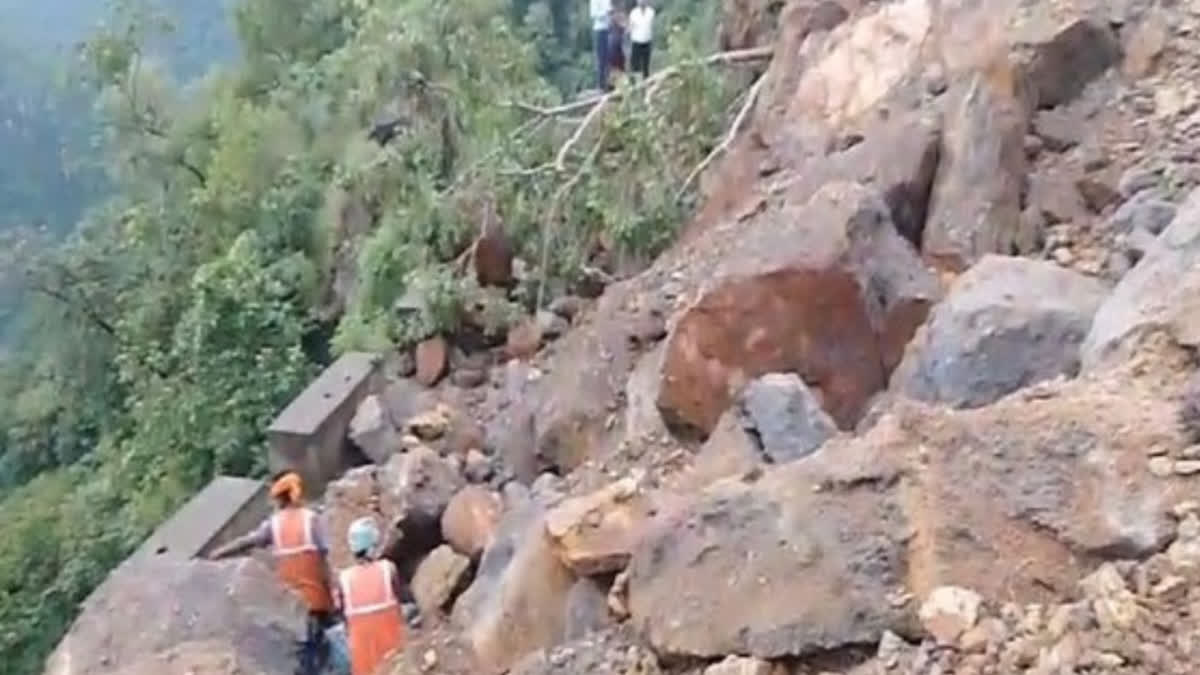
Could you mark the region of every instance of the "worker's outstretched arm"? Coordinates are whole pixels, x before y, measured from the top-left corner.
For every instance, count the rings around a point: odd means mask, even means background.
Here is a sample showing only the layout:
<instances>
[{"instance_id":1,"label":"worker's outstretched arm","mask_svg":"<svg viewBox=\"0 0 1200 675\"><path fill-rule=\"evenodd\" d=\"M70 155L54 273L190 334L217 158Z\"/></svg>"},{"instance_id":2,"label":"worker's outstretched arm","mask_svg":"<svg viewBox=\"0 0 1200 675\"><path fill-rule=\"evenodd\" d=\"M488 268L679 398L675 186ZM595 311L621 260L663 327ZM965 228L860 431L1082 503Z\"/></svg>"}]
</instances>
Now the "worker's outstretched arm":
<instances>
[{"instance_id":1,"label":"worker's outstretched arm","mask_svg":"<svg viewBox=\"0 0 1200 675\"><path fill-rule=\"evenodd\" d=\"M231 541L213 551L208 557L211 560L217 560L238 555L243 553L256 547L256 542L253 534L249 534Z\"/></svg>"},{"instance_id":2,"label":"worker's outstretched arm","mask_svg":"<svg viewBox=\"0 0 1200 675\"><path fill-rule=\"evenodd\" d=\"M271 542L271 535L270 520L268 519L261 524L256 530L233 540L216 549L207 557L211 560L218 560L240 554L255 548L269 546Z\"/></svg>"}]
</instances>

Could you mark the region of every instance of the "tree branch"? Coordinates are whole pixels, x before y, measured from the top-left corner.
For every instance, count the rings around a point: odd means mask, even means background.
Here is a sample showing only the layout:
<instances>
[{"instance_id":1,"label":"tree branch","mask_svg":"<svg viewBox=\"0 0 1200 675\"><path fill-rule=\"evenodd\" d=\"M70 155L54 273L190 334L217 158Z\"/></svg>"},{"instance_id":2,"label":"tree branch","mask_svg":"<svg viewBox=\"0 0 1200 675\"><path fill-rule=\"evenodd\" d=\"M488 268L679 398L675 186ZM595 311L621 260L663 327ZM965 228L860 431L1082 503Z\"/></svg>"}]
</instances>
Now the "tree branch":
<instances>
[{"instance_id":1,"label":"tree branch","mask_svg":"<svg viewBox=\"0 0 1200 675\"><path fill-rule=\"evenodd\" d=\"M565 165L566 159L570 151L579 141L582 137L584 133L604 109L609 99L607 98L601 98L591 109L577 127L573 134L560 149L556 156L554 164L555 169L560 172L565 171L566 167Z\"/></svg>"},{"instance_id":2,"label":"tree branch","mask_svg":"<svg viewBox=\"0 0 1200 675\"><path fill-rule=\"evenodd\" d=\"M111 324L97 313L95 309L87 305L81 306L63 292L40 283L32 282L28 286L34 291L61 302L68 307L79 312L94 325L113 338L117 338L117 332Z\"/></svg>"},{"instance_id":3,"label":"tree branch","mask_svg":"<svg viewBox=\"0 0 1200 675\"><path fill-rule=\"evenodd\" d=\"M551 117L586 109L596 104L619 99L626 95L645 89L654 90L661 82L675 76L685 67L700 65L736 64L769 60L773 54L773 47L767 46L716 53L703 58L687 61L661 70L629 87L548 108L531 103L510 101L506 105L543 117Z\"/></svg>"},{"instance_id":4,"label":"tree branch","mask_svg":"<svg viewBox=\"0 0 1200 675\"><path fill-rule=\"evenodd\" d=\"M559 215L560 205L579 182L598 156L604 144L605 136L602 136L595 144L592 149L573 175L557 190L552 199L546 219L539 265L540 275L534 307L541 308L544 298L548 261L551 239Z\"/></svg>"},{"instance_id":5,"label":"tree branch","mask_svg":"<svg viewBox=\"0 0 1200 675\"><path fill-rule=\"evenodd\" d=\"M714 160L731 146L750 111L754 106L766 78L765 75L759 77L750 88L742 105L730 126L723 140L689 173L676 195L676 201L680 200L692 183Z\"/></svg>"}]
</instances>

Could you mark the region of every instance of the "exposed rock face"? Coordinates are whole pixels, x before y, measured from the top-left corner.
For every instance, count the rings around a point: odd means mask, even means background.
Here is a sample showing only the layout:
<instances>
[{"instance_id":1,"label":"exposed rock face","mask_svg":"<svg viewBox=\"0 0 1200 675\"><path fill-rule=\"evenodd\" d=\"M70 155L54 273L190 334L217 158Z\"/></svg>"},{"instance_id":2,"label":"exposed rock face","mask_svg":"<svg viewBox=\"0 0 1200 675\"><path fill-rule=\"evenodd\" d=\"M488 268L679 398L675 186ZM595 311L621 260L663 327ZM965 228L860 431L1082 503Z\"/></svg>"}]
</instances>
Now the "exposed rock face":
<instances>
[{"instance_id":1,"label":"exposed rock face","mask_svg":"<svg viewBox=\"0 0 1200 675\"><path fill-rule=\"evenodd\" d=\"M454 625L460 629L484 671L502 671L530 652L557 644L562 640L566 625L566 598L575 578L559 559L545 533L545 508L537 501L525 499L510 505L497 531L495 539L481 559L475 580L455 604L452 615Z\"/></svg>"},{"instance_id":2,"label":"exposed rock face","mask_svg":"<svg viewBox=\"0 0 1200 675\"><path fill-rule=\"evenodd\" d=\"M47 663L46 675L156 674L183 675L192 671L228 675L239 672L288 675L296 668L293 644L302 635L304 611L297 600L277 582L274 573L259 561L248 559L218 563L199 561L184 562L147 558L129 561L117 569L84 603L82 612Z\"/></svg>"},{"instance_id":3,"label":"exposed rock face","mask_svg":"<svg viewBox=\"0 0 1200 675\"><path fill-rule=\"evenodd\" d=\"M1078 349L1091 326L1093 316L1108 292L1104 284L1049 262L989 255L956 280L945 300L934 309L928 323L918 332L892 379L892 389L914 398L959 407L979 407L1026 386L1062 375L1073 376L1078 370Z\"/></svg>"},{"instance_id":4,"label":"exposed rock face","mask_svg":"<svg viewBox=\"0 0 1200 675\"><path fill-rule=\"evenodd\" d=\"M678 519L662 523L635 553L629 568L629 606L634 621L661 654L706 657L736 652L765 659L878 640L885 630L912 632L915 608L895 600L901 584L920 598L941 585L963 586L986 596L1041 600L1071 588L1097 556L1146 556L1166 545L1174 526L1168 509L1186 494L1186 479L1154 477L1146 460L1147 448L1178 449L1186 445L1172 425L1173 411L1158 401L1180 387L1174 380L1084 379L1043 385L1026 397L1012 396L979 410L955 411L902 401L862 438L835 438L806 459L770 469L753 484L733 479L714 483ZM997 564L1010 572L997 576Z\"/></svg>"},{"instance_id":5,"label":"exposed rock face","mask_svg":"<svg viewBox=\"0 0 1200 675\"><path fill-rule=\"evenodd\" d=\"M871 395L881 389L898 353L939 293L936 282L920 265L911 246L896 233L882 200L862 186L845 183L826 184L804 208L786 210L771 218L761 218L741 230L736 249L729 251L708 277L715 280L679 318L667 345L658 404L665 419L677 426L696 428L706 435L749 378L769 372L798 372L819 391L831 416L843 429L853 426Z\"/></svg>"},{"instance_id":6,"label":"exposed rock face","mask_svg":"<svg viewBox=\"0 0 1200 675\"><path fill-rule=\"evenodd\" d=\"M350 424L349 436L352 442L370 459L377 464L384 464L401 446L399 436L378 396L371 395L362 400Z\"/></svg>"},{"instance_id":7,"label":"exposed rock face","mask_svg":"<svg viewBox=\"0 0 1200 675\"><path fill-rule=\"evenodd\" d=\"M1158 331L1164 332L1181 345L1191 347L1200 346L1200 188L1190 194L1171 224L1148 250L1143 258L1121 281L1097 312L1090 332L1082 347L1081 356L1084 368L1089 369L1125 359L1147 334Z\"/></svg>"},{"instance_id":8,"label":"exposed rock face","mask_svg":"<svg viewBox=\"0 0 1200 675\"><path fill-rule=\"evenodd\" d=\"M420 563L411 582L412 592L422 616L433 617L449 606L454 597L464 588L469 580L470 561L467 557L460 555L448 546L444 545L435 549Z\"/></svg>"}]
</instances>

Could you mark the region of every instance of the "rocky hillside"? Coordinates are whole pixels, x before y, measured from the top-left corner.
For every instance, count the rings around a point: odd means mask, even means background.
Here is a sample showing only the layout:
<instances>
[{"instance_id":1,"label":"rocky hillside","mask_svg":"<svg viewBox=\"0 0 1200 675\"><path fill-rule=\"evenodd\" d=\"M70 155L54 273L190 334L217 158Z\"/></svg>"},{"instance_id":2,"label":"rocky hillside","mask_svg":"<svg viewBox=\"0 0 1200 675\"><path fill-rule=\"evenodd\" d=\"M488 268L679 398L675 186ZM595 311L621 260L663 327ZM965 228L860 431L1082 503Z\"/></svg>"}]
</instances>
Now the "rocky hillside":
<instances>
[{"instance_id":1,"label":"rocky hillside","mask_svg":"<svg viewBox=\"0 0 1200 675\"><path fill-rule=\"evenodd\" d=\"M726 33L732 47L773 40L773 60L746 95L748 117L742 133L704 178L707 199L681 241L637 276L609 285L597 300L561 297L494 352L465 353L438 337L388 361L389 387L362 403L350 436L373 461L329 486L323 508L335 533L360 514L375 514L405 534L389 554L407 571L424 622L388 673L633 673L781 674L1188 673L1200 670L1195 603L1200 595L1200 376L1200 176L1196 155L1200 4L1102 0L1045 2L949 0L788 0L772 23L772 6L731 2Z\"/></svg>"}]
</instances>

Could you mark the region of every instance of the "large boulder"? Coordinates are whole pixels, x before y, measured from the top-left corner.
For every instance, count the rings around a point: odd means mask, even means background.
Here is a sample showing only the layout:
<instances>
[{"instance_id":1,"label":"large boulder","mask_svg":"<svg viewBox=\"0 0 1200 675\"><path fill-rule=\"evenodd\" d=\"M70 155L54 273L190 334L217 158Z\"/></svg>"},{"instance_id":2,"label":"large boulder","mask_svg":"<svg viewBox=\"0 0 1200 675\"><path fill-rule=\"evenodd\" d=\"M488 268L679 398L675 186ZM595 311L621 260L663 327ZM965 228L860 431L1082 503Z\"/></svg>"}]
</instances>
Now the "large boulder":
<instances>
[{"instance_id":1,"label":"large boulder","mask_svg":"<svg viewBox=\"0 0 1200 675\"><path fill-rule=\"evenodd\" d=\"M922 266L910 244L896 233L883 200L869 189L850 183L831 183L821 188L808 204L759 217L738 230L736 240L723 247L719 263L709 264L696 301L679 316L667 344L658 404L665 420L678 428L697 429L706 436L743 386L753 377L770 372L797 372L820 394L826 410L842 429L853 427L869 398L883 387L904 346L940 293L936 279Z\"/></svg>"},{"instance_id":2,"label":"large boulder","mask_svg":"<svg viewBox=\"0 0 1200 675\"><path fill-rule=\"evenodd\" d=\"M957 271L964 270L986 253L1008 253L1015 250L1030 250L1033 243L1022 238L1021 202L1023 181L1027 170L1024 141L1028 121L1025 104L1016 85L1016 76L1011 71L999 77L981 73L957 83L948 94L943 146L928 220L924 229L923 254L941 267Z\"/></svg>"},{"instance_id":3,"label":"large boulder","mask_svg":"<svg viewBox=\"0 0 1200 675\"><path fill-rule=\"evenodd\" d=\"M195 672L225 675L250 672L268 675L290 675L297 665L293 644L303 635L304 611L294 596L279 584L272 570L254 558L226 562L184 561L146 556L131 559L119 567L83 604L79 616L47 662L46 675L145 675L156 674L179 675Z\"/></svg>"},{"instance_id":4,"label":"large boulder","mask_svg":"<svg viewBox=\"0 0 1200 675\"><path fill-rule=\"evenodd\" d=\"M350 424L349 435L350 439L363 453L366 457L377 464L384 464L401 446L400 437L379 397L373 395L365 397L359 405Z\"/></svg>"},{"instance_id":5,"label":"large boulder","mask_svg":"<svg viewBox=\"0 0 1200 675\"><path fill-rule=\"evenodd\" d=\"M665 656L714 658L733 653L769 658L809 653L872 640L904 620L904 608L888 602L887 595L905 582L907 522L899 494L891 488L899 477L894 463L882 462L869 466L820 453L771 471L753 485L733 478L715 483L676 520L667 520L637 549L629 566L628 606L635 626L646 634L656 651Z\"/></svg>"},{"instance_id":6,"label":"large boulder","mask_svg":"<svg viewBox=\"0 0 1200 675\"><path fill-rule=\"evenodd\" d=\"M1091 330L1082 346L1081 359L1085 369L1097 368L1109 363L1119 363L1129 356L1149 333L1163 332L1179 345L1192 348L1200 346L1200 188L1189 195L1173 221L1149 248L1141 260L1121 281L1096 313Z\"/></svg>"},{"instance_id":7,"label":"large boulder","mask_svg":"<svg viewBox=\"0 0 1200 675\"><path fill-rule=\"evenodd\" d=\"M1108 292L1103 283L1065 269L1051 262L988 255L955 281L945 300L934 309L928 322L916 335L892 379L892 389L913 398L960 407L983 406L1026 386L1062 375L1072 376L1078 372L1078 350L1091 325L1093 316Z\"/></svg>"},{"instance_id":8,"label":"large boulder","mask_svg":"<svg viewBox=\"0 0 1200 675\"><path fill-rule=\"evenodd\" d=\"M536 499L512 495L493 541L481 559L474 581L453 606L452 621L472 650L481 670L485 672L499 672L508 668L524 655L560 643L565 634L567 619L567 595L576 577L563 565L546 534L545 505Z\"/></svg>"},{"instance_id":9,"label":"large boulder","mask_svg":"<svg viewBox=\"0 0 1200 675\"><path fill-rule=\"evenodd\" d=\"M387 530L394 530L384 537L392 545L385 553L397 563L405 577L411 576L420 560L442 542L441 518L452 498L466 483L453 465L425 446L415 446L407 451L393 456L382 466L369 466L353 469L327 487L325 498L326 521L330 532L330 557L335 568L351 565L352 560L344 534L351 523L359 517L373 517Z\"/></svg>"},{"instance_id":10,"label":"large boulder","mask_svg":"<svg viewBox=\"0 0 1200 675\"><path fill-rule=\"evenodd\" d=\"M469 579L470 560L464 556L460 555L448 546L444 545L433 550L418 566L411 582L412 594L422 615L428 617L437 616L442 610L447 608L458 593L465 588Z\"/></svg>"},{"instance_id":11,"label":"large boulder","mask_svg":"<svg viewBox=\"0 0 1200 675\"><path fill-rule=\"evenodd\" d=\"M453 496L442 515L441 522L442 537L457 552L473 560L478 559L492 540L501 516L502 503L498 494L481 486L468 485Z\"/></svg>"},{"instance_id":12,"label":"large boulder","mask_svg":"<svg viewBox=\"0 0 1200 675\"><path fill-rule=\"evenodd\" d=\"M1174 424L1174 409L1161 403L1184 387L1177 372L1136 377L1125 371L1113 377L1087 377L1037 385L1027 396L1010 396L982 409L954 410L901 399L864 437L836 437L811 456L749 476L714 482L680 514L664 517L635 551L629 567L628 604L634 622L661 655L712 658L731 653L770 659L877 641L886 630L911 635L917 610L901 589L923 599L940 586L970 587L984 597L1038 603L1070 591L1096 561L1109 557L1145 557L1165 547L1174 530L1171 508L1197 487L1197 478L1156 476L1146 453L1175 453L1187 445Z\"/></svg>"}]
</instances>

